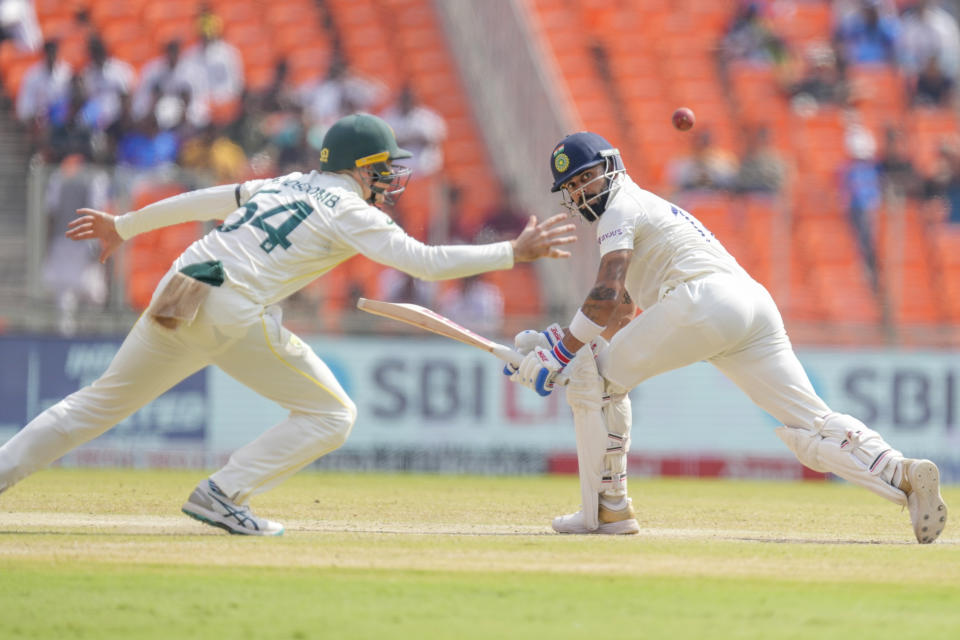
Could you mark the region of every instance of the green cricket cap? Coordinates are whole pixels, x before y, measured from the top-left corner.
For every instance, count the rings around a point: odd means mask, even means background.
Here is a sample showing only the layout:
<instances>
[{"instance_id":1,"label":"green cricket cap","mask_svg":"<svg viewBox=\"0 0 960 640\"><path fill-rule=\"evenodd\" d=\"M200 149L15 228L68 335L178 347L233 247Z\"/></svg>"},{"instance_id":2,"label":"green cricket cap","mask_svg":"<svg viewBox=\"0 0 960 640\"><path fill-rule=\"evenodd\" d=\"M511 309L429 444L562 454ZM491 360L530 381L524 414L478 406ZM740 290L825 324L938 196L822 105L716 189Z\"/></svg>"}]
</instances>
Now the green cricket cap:
<instances>
[{"instance_id":1,"label":"green cricket cap","mask_svg":"<svg viewBox=\"0 0 960 640\"><path fill-rule=\"evenodd\" d=\"M333 124L323 138L320 156L321 171L335 171L348 170L387 161L412 157L412 152L398 147L394 131L382 118L366 113L357 113L342 118Z\"/></svg>"}]
</instances>

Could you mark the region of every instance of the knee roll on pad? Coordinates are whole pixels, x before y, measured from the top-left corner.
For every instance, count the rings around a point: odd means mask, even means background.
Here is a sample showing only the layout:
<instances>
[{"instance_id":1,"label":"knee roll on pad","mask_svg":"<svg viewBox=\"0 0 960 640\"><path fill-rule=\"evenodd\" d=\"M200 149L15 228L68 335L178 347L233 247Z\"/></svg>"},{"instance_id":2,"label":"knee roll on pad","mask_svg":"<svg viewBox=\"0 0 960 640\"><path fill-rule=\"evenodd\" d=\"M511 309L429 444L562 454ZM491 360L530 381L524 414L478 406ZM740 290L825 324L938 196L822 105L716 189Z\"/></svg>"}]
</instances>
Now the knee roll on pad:
<instances>
[{"instance_id":1,"label":"knee roll on pad","mask_svg":"<svg viewBox=\"0 0 960 640\"><path fill-rule=\"evenodd\" d=\"M783 426L776 429L777 434L804 465L818 472L830 472L872 491L898 504L906 504L905 494L891 484L896 463L903 459L903 455L886 443L880 434L852 416L835 412L814 420L813 428Z\"/></svg>"}]
</instances>

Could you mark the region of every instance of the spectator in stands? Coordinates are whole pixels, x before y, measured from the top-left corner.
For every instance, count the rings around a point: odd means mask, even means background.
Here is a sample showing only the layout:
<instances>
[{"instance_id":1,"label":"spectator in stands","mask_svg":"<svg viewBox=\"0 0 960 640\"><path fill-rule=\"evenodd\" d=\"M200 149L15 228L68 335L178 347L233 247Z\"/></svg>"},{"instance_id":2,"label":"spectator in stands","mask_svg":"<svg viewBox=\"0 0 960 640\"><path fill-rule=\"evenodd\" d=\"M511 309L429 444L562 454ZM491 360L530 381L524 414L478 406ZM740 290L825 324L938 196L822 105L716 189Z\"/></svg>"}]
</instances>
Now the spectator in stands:
<instances>
[{"instance_id":1,"label":"spectator in stands","mask_svg":"<svg viewBox=\"0 0 960 640\"><path fill-rule=\"evenodd\" d=\"M736 156L714 144L712 135L708 129L701 129L693 138L692 151L690 155L674 161L668 168L668 179L675 188L681 191L729 191L735 188L738 169Z\"/></svg>"},{"instance_id":2,"label":"spectator in stands","mask_svg":"<svg viewBox=\"0 0 960 640\"><path fill-rule=\"evenodd\" d=\"M898 16L892 11L881 13L881 0L860 0L855 10L840 18L835 34L835 39L843 53L844 59L851 64L892 64L896 63L897 43L900 26Z\"/></svg>"},{"instance_id":3,"label":"spectator in stands","mask_svg":"<svg viewBox=\"0 0 960 640\"><path fill-rule=\"evenodd\" d=\"M849 219L855 230L863 257L870 272L874 288L878 286L874 241L876 217L882 203L881 176L875 159L876 151L876 142L870 130L859 124L852 124L846 129L844 142L850 159L842 172L842 187Z\"/></svg>"},{"instance_id":4,"label":"spectator in stands","mask_svg":"<svg viewBox=\"0 0 960 640\"><path fill-rule=\"evenodd\" d=\"M447 133L445 122L441 116L418 101L411 86L405 85L400 91L397 101L380 115L394 129L399 145L411 151L415 155L408 163L418 179L432 175L441 169L443 165L442 145Z\"/></svg>"},{"instance_id":5,"label":"spectator in stands","mask_svg":"<svg viewBox=\"0 0 960 640\"><path fill-rule=\"evenodd\" d=\"M358 111L372 111L381 101L385 93L385 87L379 82L354 74L340 51L334 50L326 77L318 83L304 87L301 91L300 99L308 123L318 130L317 134L322 140L322 134L334 122L345 115Z\"/></svg>"},{"instance_id":6,"label":"spectator in stands","mask_svg":"<svg viewBox=\"0 0 960 640\"><path fill-rule=\"evenodd\" d=\"M76 154L93 155L93 144L102 144L102 131L98 136L97 124L99 120L98 105L90 100L81 76L71 76L67 93L50 106L48 113L48 128L44 151L49 160L56 162L69 155Z\"/></svg>"},{"instance_id":7,"label":"spectator in stands","mask_svg":"<svg viewBox=\"0 0 960 640\"><path fill-rule=\"evenodd\" d=\"M31 53L39 51L43 43L42 34L38 25L36 11L32 0L0 0L0 42L8 39L14 42L16 47L21 51Z\"/></svg>"},{"instance_id":8,"label":"spectator in stands","mask_svg":"<svg viewBox=\"0 0 960 640\"><path fill-rule=\"evenodd\" d=\"M104 43L99 36L91 36L88 43L89 62L82 72L82 78L88 99L94 102L98 117L95 128L105 130L122 117L122 110L136 83L136 74L131 65L117 58L109 57Z\"/></svg>"},{"instance_id":9,"label":"spectator in stands","mask_svg":"<svg viewBox=\"0 0 960 640\"><path fill-rule=\"evenodd\" d=\"M220 184L241 182L245 177L247 166L247 158L243 149L226 135L224 129L211 123L194 136L184 142L179 157L179 165L188 170L194 180L189 188L194 189Z\"/></svg>"},{"instance_id":10,"label":"spectator in stands","mask_svg":"<svg viewBox=\"0 0 960 640\"><path fill-rule=\"evenodd\" d=\"M272 78L269 84L262 90L252 96L253 100L257 102L259 109L266 111L281 111L290 105L298 103L295 87L292 85L289 72L289 64L287 58L281 58L276 61Z\"/></svg>"},{"instance_id":11,"label":"spectator in stands","mask_svg":"<svg viewBox=\"0 0 960 640\"><path fill-rule=\"evenodd\" d=\"M470 242L472 238L476 236L479 227L475 228L467 216L463 215L462 209L463 201L463 188L456 183L447 181L442 185L441 207L436 224L438 235L445 242L453 244L460 244Z\"/></svg>"},{"instance_id":12,"label":"spectator in stands","mask_svg":"<svg viewBox=\"0 0 960 640\"><path fill-rule=\"evenodd\" d=\"M803 75L799 81L789 86L788 91L794 111L802 115L812 115L823 105L843 105L848 102L849 90L845 77L845 70L838 62L835 49L827 43L816 43L808 47L805 53L805 69Z\"/></svg>"},{"instance_id":13,"label":"spectator in stands","mask_svg":"<svg viewBox=\"0 0 960 640\"><path fill-rule=\"evenodd\" d=\"M788 55L787 46L783 39L776 34L763 18L761 3L755 0L741 2L721 41L720 48L720 60L725 64L735 61L743 61L756 63L777 65L786 62Z\"/></svg>"},{"instance_id":14,"label":"spectator in stands","mask_svg":"<svg viewBox=\"0 0 960 640\"><path fill-rule=\"evenodd\" d=\"M302 110L298 105L288 104L282 110L266 114L260 125L260 131L266 138L277 165L282 171L291 170L297 165L308 162L308 147L306 137L307 132L304 127Z\"/></svg>"},{"instance_id":15,"label":"spectator in stands","mask_svg":"<svg viewBox=\"0 0 960 640\"><path fill-rule=\"evenodd\" d=\"M902 33L900 39L899 55L901 64L908 76L918 75L931 56L936 57L942 73L956 83L960 71L960 29L955 18L934 0L918 0L902 14Z\"/></svg>"},{"instance_id":16,"label":"spectator in stands","mask_svg":"<svg viewBox=\"0 0 960 640\"><path fill-rule=\"evenodd\" d=\"M58 329L65 335L73 335L77 330L76 312L82 304L104 305L107 297L106 271L98 259L99 248L96 241L75 242L65 237L62 231L70 221L75 220L77 209L88 206L106 207L109 188L109 178L105 171L88 164L82 154L73 154L66 157L50 176L45 195L45 206L47 213L48 240L42 271L43 283L48 290L55 293L59 314Z\"/></svg>"},{"instance_id":17,"label":"spectator in stands","mask_svg":"<svg viewBox=\"0 0 960 640\"><path fill-rule=\"evenodd\" d=\"M949 107L953 98L954 80L946 76L940 67L938 57L932 55L913 81L911 96L911 105L917 107Z\"/></svg>"},{"instance_id":18,"label":"spectator in stands","mask_svg":"<svg viewBox=\"0 0 960 640\"><path fill-rule=\"evenodd\" d=\"M165 54L147 62L142 69L141 80L133 98L132 107L134 120L148 119L154 113L158 101L165 97L170 96L181 99L187 95L185 119L191 126L200 129L210 121L210 110L205 75L193 67L181 54L181 46L179 40L171 40L165 47Z\"/></svg>"},{"instance_id":19,"label":"spectator in stands","mask_svg":"<svg viewBox=\"0 0 960 640\"><path fill-rule=\"evenodd\" d=\"M436 216L435 209L440 198L439 191L441 185L437 179L443 166L442 144L446 136L446 124L441 116L418 101L412 87L405 85L400 91L396 101L379 115L394 129L399 145L412 151L413 156L408 163L413 172L404 200L397 207L404 210L409 224L408 233L420 239L434 241L436 237L433 228Z\"/></svg>"},{"instance_id":20,"label":"spectator in stands","mask_svg":"<svg viewBox=\"0 0 960 640\"><path fill-rule=\"evenodd\" d=\"M117 145L117 163L138 171L147 171L159 168L175 163L178 157L181 140L176 128L183 118L183 103L168 95L169 100L158 101L155 112L140 120L135 127L122 135Z\"/></svg>"},{"instance_id":21,"label":"spectator in stands","mask_svg":"<svg viewBox=\"0 0 960 640\"><path fill-rule=\"evenodd\" d=\"M304 129L303 124L302 110L298 103L296 94L289 82L289 67L286 59L279 59L275 65L273 78L265 88L257 91L244 91L243 108L238 118L231 126L231 138L239 142L247 155L252 156L258 153L269 153L273 158L285 154L276 152L280 149L284 151L291 148L301 149ZM294 153L294 161L306 159L299 153ZM267 148L276 143L277 148Z\"/></svg>"},{"instance_id":22,"label":"spectator in stands","mask_svg":"<svg viewBox=\"0 0 960 640\"><path fill-rule=\"evenodd\" d=\"M435 283L416 278L402 271L387 267L380 272L377 277L377 290L376 294L379 299L391 302L416 304L430 308L434 307L436 288Z\"/></svg>"},{"instance_id":23,"label":"spectator in stands","mask_svg":"<svg viewBox=\"0 0 960 640\"><path fill-rule=\"evenodd\" d=\"M33 65L26 71L18 92L16 104L16 113L19 120L30 128L35 137L41 137L48 124L49 107L67 95L72 74L69 64L58 57L59 41L53 38L44 43L43 50L44 58Z\"/></svg>"},{"instance_id":24,"label":"spectator in stands","mask_svg":"<svg viewBox=\"0 0 960 640\"><path fill-rule=\"evenodd\" d=\"M889 125L885 128L884 137L884 147L877 165L885 195L900 198L918 196L920 187L920 180L911 159L906 137L901 129L893 125Z\"/></svg>"},{"instance_id":25,"label":"spectator in stands","mask_svg":"<svg viewBox=\"0 0 960 640\"><path fill-rule=\"evenodd\" d=\"M202 76L211 110L216 114L222 111L227 113L230 117L225 119L232 120L235 115L244 86L244 72L243 61L240 51L231 44L221 38L222 30L222 19L208 11L204 11L198 19L200 42L186 51L184 57L187 65Z\"/></svg>"},{"instance_id":26,"label":"spectator in stands","mask_svg":"<svg viewBox=\"0 0 960 640\"><path fill-rule=\"evenodd\" d=\"M745 133L746 147L743 155L739 163L739 167L735 181L735 190L740 193L779 194L784 187L786 176L786 164L781 155L770 142L768 126L761 125L748 129Z\"/></svg>"},{"instance_id":27,"label":"spectator in stands","mask_svg":"<svg viewBox=\"0 0 960 640\"><path fill-rule=\"evenodd\" d=\"M438 309L439 313L481 335L496 336L502 331L504 319L504 301L500 289L494 284L486 281L480 276L476 275L456 280L440 297L438 301Z\"/></svg>"},{"instance_id":28,"label":"spectator in stands","mask_svg":"<svg viewBox=\"0 0 960 640\"><path fill-rule=\"evenodd\" d=\"M923 190L923 195L926 200L939 202L945 210L943 221L954 224L960 224L960 142L955 138L950 140L944 140L939 147L938 162L932 175L924 181Z\"/></svg>"},{"instance_id":29,"label":"spectator in stands","mask_svg":"<svg viewBox=\"0 0 960 640\"><path fill-rule=\"evenodd\" d=\"M481 224L472 239L466 238L464 239L479 242L495 242L507 237L514 237L515 233L523 229L531 215L519 201L516 184L511 181L501 182L501 188L499 200L493 207L484 214ZM459 198L461 193L458 189L455 195Z\"/></svg>"}]
</instances>

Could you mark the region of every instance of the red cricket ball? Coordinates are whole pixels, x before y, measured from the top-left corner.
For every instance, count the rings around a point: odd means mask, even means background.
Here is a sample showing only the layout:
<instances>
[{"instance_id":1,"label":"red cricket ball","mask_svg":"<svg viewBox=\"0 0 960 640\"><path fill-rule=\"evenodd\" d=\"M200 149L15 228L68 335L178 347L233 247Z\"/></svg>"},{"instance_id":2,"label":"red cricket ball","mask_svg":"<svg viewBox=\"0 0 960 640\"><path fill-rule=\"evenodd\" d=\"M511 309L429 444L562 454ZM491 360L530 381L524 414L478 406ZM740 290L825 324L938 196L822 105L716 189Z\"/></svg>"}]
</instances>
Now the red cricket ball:
<instances>
[{"instance_id":1,"label":"red cricket ball","mask_svg":"<svg viewBox=\"0 0 960 640\"><path fill-rule=\"evenodd\" d=\"M674 127L679 130L684 131L688 130L693 127L695 120L694 112L690 108L684 107L680 107L675 110L672 116L672 122Z\"/></svg>"}]
</instances>

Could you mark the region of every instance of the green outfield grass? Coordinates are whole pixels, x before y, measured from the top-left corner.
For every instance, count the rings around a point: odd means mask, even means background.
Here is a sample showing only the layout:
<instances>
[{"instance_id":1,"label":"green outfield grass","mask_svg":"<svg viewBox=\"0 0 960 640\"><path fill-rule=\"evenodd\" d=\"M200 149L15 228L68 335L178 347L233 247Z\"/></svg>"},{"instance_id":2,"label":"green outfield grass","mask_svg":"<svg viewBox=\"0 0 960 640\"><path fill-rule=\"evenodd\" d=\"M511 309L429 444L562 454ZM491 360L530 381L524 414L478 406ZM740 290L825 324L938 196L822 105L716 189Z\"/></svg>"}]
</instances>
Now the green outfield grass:
<instances>
[{"instance_id":1,"label":"green outfield grass","mask_svg":"<svg viewBox=\"0 0 960 640\"><path fill-rule=\"evenodd\" d=\"M551 516L576 508L579 495L575 477L500 478L412 475L304 473L253 502L259 513L286 523L288 534L276 540L234 537L181 516L178 508L202 473L50 470L35 475L0 497L0 638L582 638L599 634L613 638L847 638L869 635L933 639L960 638L960 525L952 521L938 545L916 545L906 512L864 491L844 484L633 479L631 488L643 532L629 537L557 536L549 530ZM960 505L960 489L948 488L944 493L949 505Z\"/></svg>"}]
</instances>

